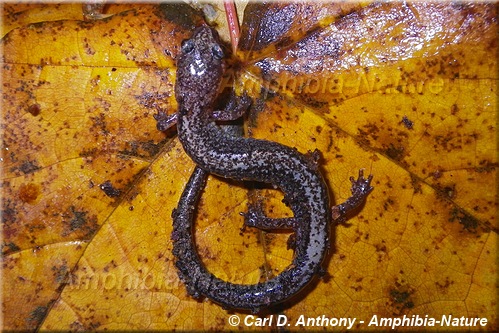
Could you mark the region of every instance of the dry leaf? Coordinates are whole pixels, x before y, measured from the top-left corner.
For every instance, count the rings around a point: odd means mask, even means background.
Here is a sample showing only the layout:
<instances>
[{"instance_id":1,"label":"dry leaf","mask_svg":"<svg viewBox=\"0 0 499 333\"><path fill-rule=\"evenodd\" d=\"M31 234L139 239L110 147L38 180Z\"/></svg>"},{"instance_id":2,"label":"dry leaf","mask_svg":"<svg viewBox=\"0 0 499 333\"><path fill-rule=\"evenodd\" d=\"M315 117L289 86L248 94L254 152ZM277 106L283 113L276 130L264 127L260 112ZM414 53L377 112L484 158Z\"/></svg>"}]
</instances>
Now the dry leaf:
<instances>
[{"instance_id":1,"label":"dry leaf","mask_svg":"<svg viewBox=\"0 0 499 333\"><path fill-rule=\"evenodd\" d=\"M240 55L244 60L239 77L255 99L250 120L250 135L290 145L303 152L317 148L322 152L321 164L336 204L350 196L348 177L363 168L374 175L375 188L360 211L345 224L332 229L333 248L326 264L328 275L281 308L292 324L302 315L357 318L356 328L365 329L372 316L397 317L411 315L485 317L489 322L485 329L496 330L497 223L496 180L497 46L496 10L493 4L390 4L369 5L251 4L246 9ZM201 19L185 7L123 5L110 10L113 15L102 20L84 21L73 5L65 5L66 20L61 20L61 7L27 8L15 16L11 7L5 10L3 47L2 164L3 289L4 329L51 330L151 330L234 329L227 321L229 314L214 303L197 301L188 296L175 271L170 241L171 213L194 166L175 137L158 132L152 115L159 111L176 112L173 90L175 56L181 42ZM277 273L289 264L293 252L287 249L288 233L266 233L243 227L240 212L246 210L247 188L211 176L199 207L196 236L200 256L211 272L228 281L251 284ZM264 190L267 206L277 216L290 214L277 191ZM42 12L49 11L48 19L39 19Z\"/></svg>"}]
</instances>

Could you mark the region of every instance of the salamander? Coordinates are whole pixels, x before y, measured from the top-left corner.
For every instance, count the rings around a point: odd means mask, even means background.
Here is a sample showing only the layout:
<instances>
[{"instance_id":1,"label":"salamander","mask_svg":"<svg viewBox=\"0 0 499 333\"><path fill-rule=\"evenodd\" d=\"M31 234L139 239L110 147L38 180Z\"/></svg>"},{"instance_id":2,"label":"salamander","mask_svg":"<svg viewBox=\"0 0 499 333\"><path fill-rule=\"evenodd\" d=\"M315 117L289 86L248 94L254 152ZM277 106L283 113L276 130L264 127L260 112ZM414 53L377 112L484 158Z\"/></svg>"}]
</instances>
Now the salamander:
<instances>
[{"instance_id":1,"label":"salamander","mask_svg":"<svg viewBox=\"0 0 499 333\"><path fill-rule=\"evenodd\" d=\"M204 24L195 30L191 39L183 41L177 60L175 92L178 108L177 114L169 117L158 117L158 128L163 129L176 122L178 137L185 151L197 166L186 186L176 209L172 213L173 222L172 243L179 277L186 285L189 294L196 298L207 297L225 308L247 309L257 313L261 309L287 300L305 287L322 269L322 262L329 248L330 220L341 221L348 211L358 206L372 190L371 183L372 175L364 179L362 169L357 180L352 178L352 195L345 203L331 208L326 185L317 165L318 153L302 154L295 149L275 142L233 135L216 124L214 120L229 120L241 117L249 103L246 96L237 98L223 111L213 110L213 103L217 96L224 68L223 61L224 54L216 32ZM217 278L206 269L198 256L193 238L195 207L204 188L208 172L226 178L268 183L284 192L284 201L293 212L293 218L269 219L257 208L245 213L245 224L265 229L285 228L294 230L294 257L292 263L278 275L264 282L249 285L232 283Z\"/></svg>"}]
</instances>

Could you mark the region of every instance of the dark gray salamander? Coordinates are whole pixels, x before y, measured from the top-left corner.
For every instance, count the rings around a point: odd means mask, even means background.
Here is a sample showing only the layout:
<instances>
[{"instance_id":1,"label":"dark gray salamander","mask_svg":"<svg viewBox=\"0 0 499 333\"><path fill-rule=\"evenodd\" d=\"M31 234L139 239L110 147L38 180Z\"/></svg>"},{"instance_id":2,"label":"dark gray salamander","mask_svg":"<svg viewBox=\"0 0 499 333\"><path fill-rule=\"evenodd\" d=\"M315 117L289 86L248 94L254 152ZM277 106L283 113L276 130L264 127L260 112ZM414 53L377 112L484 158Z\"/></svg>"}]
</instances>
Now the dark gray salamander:
<instances>
[{"instance_id":1,"label":"dark gray salamander","mask_svg":"<svg viewBox=\"0 0 499 333\"><path fill-rule=\"evenodd\" d=\"M198 166L191 177L172 216L174 220L172 236L173 249L180 278L186 285L189 293L195 297L205 296L227 308L249 309L255 312L264 307L285 301L305 287L321 269L321 264L328 249L329 222L332 216L326 185L312 156L304 155L294 149L274 142L234 136L224 131L214 123L214 118L226 120L241 116L241 110L219 113L213 110L212 105L217 95L223 71L223 53L215 31L206 26L201 26L194 33L192 38L183 42L177 62L177 80L175 90L178 107L176 118L178 136L186 152ZM271 219L247 213L247 224L267 230L275 226L290 228L295 231L295 254L292 264L277 276L265 282L250 285L236 284L221 280L206 270L197 253L193 238L193 228L195 208L206 181L207 172L227 178L269 183L283 191L286 203L294 213L294 217L286 219ZM347 211L359 205L372 189L370 185L372 177L365 179L359 171L359 179L355 181L351 178L353 195L344 204L333 207L335 218L341 219Z\"/></svg>"}]
</instances>

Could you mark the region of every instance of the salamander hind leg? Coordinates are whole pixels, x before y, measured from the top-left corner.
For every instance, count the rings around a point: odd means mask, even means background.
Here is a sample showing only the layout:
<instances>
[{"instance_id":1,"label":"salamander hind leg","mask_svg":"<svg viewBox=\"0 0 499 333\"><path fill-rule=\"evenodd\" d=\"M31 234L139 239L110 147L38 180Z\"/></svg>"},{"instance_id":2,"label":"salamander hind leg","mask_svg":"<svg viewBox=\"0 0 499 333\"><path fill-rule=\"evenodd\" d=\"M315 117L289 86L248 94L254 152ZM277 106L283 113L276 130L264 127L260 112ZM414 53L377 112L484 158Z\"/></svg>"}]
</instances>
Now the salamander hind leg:
<instances>
[{"instance_id":1,"label":"salamander hind leg","mask_svg":"<svg viewBox=\"0 0 499 333\"><path fill-rule=\"evenodd\" d=\"M255 203L250 204L248 208L248 212L239 214L244 215L244 222L245 226L254 227L264 230L273 230L294 229L297 222L295 218L271 218L265 215L263 208L263 204L260 199Z\"/></svg>"},{"instance_id":2,"label":"salamander hind leg","mask_svg":"<svg viewBox=\"0 0 499 333\"><path fill-rule=\"evenodd\" d=\"M352 184L351 190L352 194L345 202L339 205L332 207L332 219L337 223L343 223L346 219L346 215L351 211L359 206L364 201L367 196L373 189L371 183L373 176L371 175L364 179L363 169L360 169L358 178L350 177L350 180Z\"/></svg>"}]
</instances>

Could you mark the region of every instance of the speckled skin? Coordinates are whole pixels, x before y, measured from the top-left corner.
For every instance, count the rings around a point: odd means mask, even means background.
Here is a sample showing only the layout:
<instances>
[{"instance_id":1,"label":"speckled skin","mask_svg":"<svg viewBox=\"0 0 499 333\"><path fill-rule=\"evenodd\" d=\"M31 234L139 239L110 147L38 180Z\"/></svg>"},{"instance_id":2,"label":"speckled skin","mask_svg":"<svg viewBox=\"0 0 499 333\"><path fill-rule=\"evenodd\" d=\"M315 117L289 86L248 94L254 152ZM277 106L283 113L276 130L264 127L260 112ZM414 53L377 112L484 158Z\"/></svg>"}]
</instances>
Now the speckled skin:
<instances>
[{"instance_id":1,"label":"speckled skin","mask_svg":"<svg viewBox=\"0 0 499 333\"><path fill-rule=\"evenodd\" d=\"M198 166L187 184L178 206L172 215L174 222L172 237L179 276L186 285L189 293L195 297L205 296L227 308L247 309L256 312L263 307L284 301L294 295L310 282L319 271L328 248L329 225L331 213L326 185L313 160L294 149L274 142L233 136L223 131L211 120L213 113L212 104L217 94L223 70L221 49L216 35L209 27L203 26L195 31L192 38L182 44L182 49L177 61L177 79L175 91L179 107L177 115L177 129L179 138L185 150ZM192 235L194 212L200 194L204 187L207 173L238 180L247 180L269 183L283 191L286 201L295 216L284 223L295 231L295 254L292 264L280 274L266 282L249 285L234 284L217 278L207 271L198 257ZM353 205L357 205L371 190L370 179L359 178L352 189L356 186L357 195L348 206L336 206L341 215ZM284 219L276 219L282 227ZM258 222L253 221L253 226L258 226Z\"/></svg>"}]
</instances>

